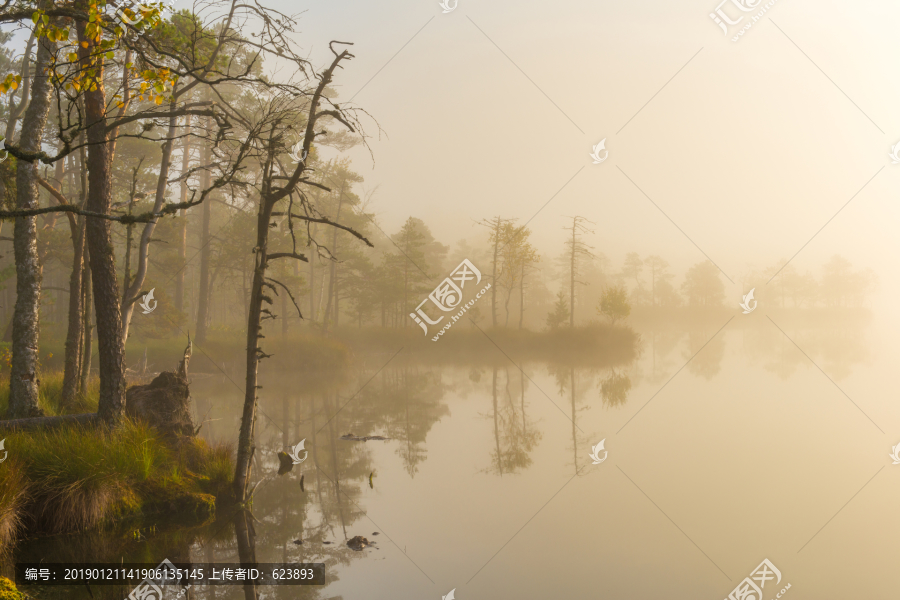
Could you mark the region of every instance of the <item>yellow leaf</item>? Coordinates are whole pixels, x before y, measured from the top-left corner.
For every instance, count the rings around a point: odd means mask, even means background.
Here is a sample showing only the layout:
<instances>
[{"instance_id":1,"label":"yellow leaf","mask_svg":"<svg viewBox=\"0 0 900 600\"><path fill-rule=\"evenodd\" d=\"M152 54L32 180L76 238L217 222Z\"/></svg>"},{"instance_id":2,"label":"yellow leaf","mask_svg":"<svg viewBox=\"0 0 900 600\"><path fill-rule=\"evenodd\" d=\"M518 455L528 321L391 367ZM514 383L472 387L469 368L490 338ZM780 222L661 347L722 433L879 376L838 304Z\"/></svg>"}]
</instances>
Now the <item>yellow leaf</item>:
<instances>
[{"instance_id":1,"label":"yellow leaf","mask_svg":"<svg viewBox=\"0 0 900 600\"><path fill-rule=\"evenodd\" d=\"M155 100L156 104L159 105L163 102L163 97L161 96L157 96Z\"/></svg>"},{"instance_id":2,"label":"yellow leaf","mask_svg":"<svg viewBox=\"0 0 900 600\"><path fill-rule=\"evenodd\" d=\"M82 41L80 45L84 48L88 48L89 46L88 42L84 41Z\"/></svg>"}]
</instances>

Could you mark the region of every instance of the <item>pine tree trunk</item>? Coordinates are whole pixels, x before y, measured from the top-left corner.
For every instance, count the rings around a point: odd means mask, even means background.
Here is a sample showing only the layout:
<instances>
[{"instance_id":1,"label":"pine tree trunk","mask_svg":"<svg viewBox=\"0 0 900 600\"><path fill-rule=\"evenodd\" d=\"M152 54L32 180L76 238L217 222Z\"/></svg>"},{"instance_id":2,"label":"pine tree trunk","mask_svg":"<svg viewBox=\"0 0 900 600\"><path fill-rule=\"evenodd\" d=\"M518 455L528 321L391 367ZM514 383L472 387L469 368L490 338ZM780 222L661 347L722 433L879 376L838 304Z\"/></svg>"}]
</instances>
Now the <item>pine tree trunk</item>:
<instances>
[{"instance_id":1,"label":"pine tree trunk","mask_svg":"<svg viewBox=\"0 0 900 600\"><path fill-rule=\"evenodd\" d=\"M212 198L207 198L202 205L202 217L200 243L201 247L200 254L200 274L196 332L197 344L203 344L206 340L210 298L209 274L211 252L210 243L210 227ZM211 160L211 150L208 144L202 147L201 165L208 165ZM201 189L208 189L210 185L210 175L208 170L204 170L201 179Z\"/></svg>"},{"instance_id":2,"label":"pine tree trunk","mask_svg":"<svg viewBox=\"0 0 900 600\"><path fill-rule=\"evenodd\" d=\"M16 218L14 225L14 254L16 270L16 300L12 324L12 356L7 419L44 416L38 404L39 390L39 338L42 274L42 268L38 254L36 217ZM19 145L22 150L32 152L39 151L50 106L51 83L48 77L38 76L32 82L31 101L24 115ZM37 176L38 164L19 159L16 170L16 205L18 209L38 209L39 199ZM57 45L44 38L39 40L35 68L37 73L43 73Z\"/></svg>"},{"instance_id":3,"label":"pine tree trunk","mask_svg":"<svg viewBox=\"0 0 900 600\"><path fill-rule=\"evenodd\" d=\"M69 294L68 326L65 347L65 359L64 374L60 405L64 407L73 405L77 395L82 358L84 334L83 305L82 275L84 267L85 231L85 217L81 217L74 233L75 237L73 241L74 251L72 270L70 275Z\"/></svg>"},{"instance_id":4,"label":"pine tree trunk","mask_svg":"<svg viewBox=\"0 0 900 600\"><path fill-rule=\"evenodd\" d=\"M330 273L328 291L328 299L325 314L323 320L323 324L326 330L328 329L332 310L332 303L334 298L336 269L336 261L332 259L330 267ZM333 256L337 257L337 228L333 228L333 234L331 252ZM342 199L344 186L342 182L341 192L339 197L339 201L334 221L339 222L342 205Z\"/></svg>"},{"instance_id":5,"label":"pine tree trunk","mask_svg":"<svg viewBox=\"0 0 900 600\"><path fill-rule=\"evenodd\" d=\"M83 318L82 361L80 366L79 385L79 391L82 396L87 396L87 389L91 366L92 354L92 338L93 328L92 323L93 305L92 282L91 272L87 252L87 246L85 246L85 259L82 279L83 301Z\"/></svg>"},{"instance_id":6,"label":"pine tree trunk","mask_svg":"<svg viewBox=\"0 0 900 600\"><path fill-rule=\"evenodd\" d=\"M100 382L98 413L101 419L110 426L117 426L124 415L125 403L125 357L116 268L110 220L93 218L87 220L86 231L93 285L94 304L96 312ZM87 128L88 156L88 194L85 208L89 211L110 214L112 197L111 182L111 149L106 130L106 103L102 64L94 65L96 75L84 96L86 122L92 124ZM78 50L80 60L87 62L98 53L93 40L85 36L85 22L79 20L76 24L80 44Z\"/></svg>"},{"instance_id":7,"label":"pine tree trunk","mask_svg":"<svg viewBox=\"0 0 900 600\"><path fill-rule=\"evenodd\" d=\"M187 242L187 217L186 210L182 209L180 217L180 230L178 234L179 269L175 279L175 290L174 307L180 312L184 311L184 291ZM183 174L187 172L190 166L190 138L186 137L183 146L183 152L181 172ZM188 184L186 179L181 182L181 193L180 202L186 202L188 195ZM185 117L185 129L184 133L187 137L190 132L191 114Z\"/></svg>"}]
</instances>

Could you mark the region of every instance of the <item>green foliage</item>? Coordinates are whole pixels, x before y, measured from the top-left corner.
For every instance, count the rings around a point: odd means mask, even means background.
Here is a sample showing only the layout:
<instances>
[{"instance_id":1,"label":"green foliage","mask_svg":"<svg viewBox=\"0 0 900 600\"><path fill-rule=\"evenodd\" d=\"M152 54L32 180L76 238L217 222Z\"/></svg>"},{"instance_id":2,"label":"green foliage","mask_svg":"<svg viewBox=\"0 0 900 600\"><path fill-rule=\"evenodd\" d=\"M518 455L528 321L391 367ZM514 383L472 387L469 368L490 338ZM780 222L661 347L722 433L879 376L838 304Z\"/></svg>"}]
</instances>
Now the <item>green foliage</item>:
<instances>
[{"instance_id":1,"label":"green foliage","mask_svg":"<svg viewBox=\"0 0 900 600\"><path fill-rule=\"evenodd\" d=\"M628 296L627 291L624 286L610 286L605 289L599 301L598 312L607 317L614 323L629 316L631 311L631 307L628 301Z\"/></svg>"},{"instance_id":2,"label":"green foliage","mask_svg":"<svg viewBox=\"0 0 900 600\"><path fill-rule=\"evenodd\" d=\"M559 291L557 295L557 300L552 311L550 313L547 318L547 326L552 330L568 323L570 319L570 315L569 302L567 297L563 291Z\"/></svg>"},{"instance_id":3,"label":"green foliage","mask_svg":"<svg viewBox=\"0 0 900 600\"><path fill-rule=\"evenodd\" d=\"M0 600L26 600L27 596L18 590L12 581L5 577L0 577Z\"/></svg>"}]
</instances>

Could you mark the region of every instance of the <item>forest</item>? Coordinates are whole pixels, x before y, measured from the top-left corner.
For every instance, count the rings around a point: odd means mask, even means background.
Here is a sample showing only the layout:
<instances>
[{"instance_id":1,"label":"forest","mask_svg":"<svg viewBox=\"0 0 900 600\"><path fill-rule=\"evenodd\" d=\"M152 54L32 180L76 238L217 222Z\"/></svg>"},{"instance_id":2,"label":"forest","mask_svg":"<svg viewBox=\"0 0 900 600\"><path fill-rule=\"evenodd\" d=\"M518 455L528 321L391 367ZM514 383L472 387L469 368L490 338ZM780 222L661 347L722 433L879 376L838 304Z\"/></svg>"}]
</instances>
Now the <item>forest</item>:
<instances>
[{"instance_id":1,"label":"forest","mask_svg":"<svg viewBox=\"0 0 900 600\"><path fill-rule=\"evenodd\" d=\"M0 122L5 123L0 161L0 359L0 424L11 458L0 469L0 545L7 549L28 532L57 533L91 530L129 513L151 514L174 502L186 512L222 518L225 505L239 509L234 531L243 552L250 546L247 521L257 483L260 396L267 394L265 359L309 373L313 390L328 367L360 361L359 352L384 353L395 340L431 347L417 324L415 309L464 259L475 265L491 290L467 314L460 331L452 331L439 343L475 346L481 338L521 341L543 359L560 358L575 339L585 359L608 371L600 380L605 405L620 406L632 382L616 368L640 355L642 339L631 327L649 319L735 313L739 301L720 269L707 259L676 269L664 256L609 248L585 216L550 217L566 236L556 247L538 243L528 218L510 213L472 215L470 237L445 238L440 224L410 210L401 223L380 217L380 191L345 154L351 148L367 148L382 133L376 117L337 93L344 66L354 58L352 43L334 40L314 59L298 44L297 19L260 4L213 0L199 9L174 11L165 3L107 5L97 0L38 2L6 0L0 8ZM865 308L878 283L875 274L835 254L815 271L803 271L786 259L742 273L738 286L775 310L818 311ZM230 378L242 393L241 415L226 444L204 441L188 406L190 361ZM497 365L492 367L497 448L487 471L503 474L523 468L540 436L525 419L525 375L513 371L520 408L509 397L508 417L508 448L501 450L498 416ZM557 365L554 377L561 392L569 388L575 413L575 371ZM164 388L171 415L160 415L158 390ZM110 475L92 488L92 468ZM572 440L576 473L579 460L573 419ZM121 474L143 472L140 484ZM429 422L450 411L441 404ZM82 456L77 466L59 456ZM407 459L411 475L418 460Z\"/></svg>"}]
</instances>

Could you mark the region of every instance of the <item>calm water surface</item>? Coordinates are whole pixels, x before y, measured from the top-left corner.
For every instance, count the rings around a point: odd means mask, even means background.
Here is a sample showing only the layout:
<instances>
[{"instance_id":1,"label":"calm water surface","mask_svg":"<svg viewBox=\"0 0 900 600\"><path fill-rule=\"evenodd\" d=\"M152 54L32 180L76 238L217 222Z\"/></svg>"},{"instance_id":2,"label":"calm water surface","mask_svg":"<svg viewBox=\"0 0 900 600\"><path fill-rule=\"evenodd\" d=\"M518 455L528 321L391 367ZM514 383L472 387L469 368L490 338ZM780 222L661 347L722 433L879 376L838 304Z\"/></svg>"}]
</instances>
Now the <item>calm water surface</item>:
<instances>
[{"instance_id":1,"label":"calm water surface","mask_svg":"<svg viewBox=\"0 0 900 600\"><path fill-rule=\"evenodd\" d=\"M496 364L436 367L419 364L412 355L366 356L363 367L339 377L337 388L309 390L304 377L288 372L264 372L253 481L262 480L254 498L251 534L258 562L326 562L327 586L260 588L265 598L438 599L454 588L457 599L633 598L722 599L767 558L782 572L782 583L766 585L765 600L790 583L786 599L891 599L900 587L897 540L900 529L900 470L887 455L900 440L900 413L893 384L897 353L881 341L885 331L869 322L810 324L789 315L752 314L701 326L642 330L642 355L631 364L592 368L552 364L514 364L499 353ZM239 561L233 527L166 533L137 557L132 543L126 560ZM206 420L202 434L215 441L236 439L243 393L225 375L197 375L191 387L198 421ZM277 452L305 438L308 460L279 477ZM195 598L244 598L240 586L192 589ZM345 541L360 534L377 543L359 553L346 548ZM596 466L588 454L603 439L608 458ZM347 433L389 437L389 441L341 441Z\"/></svg>"}]
</instances>

